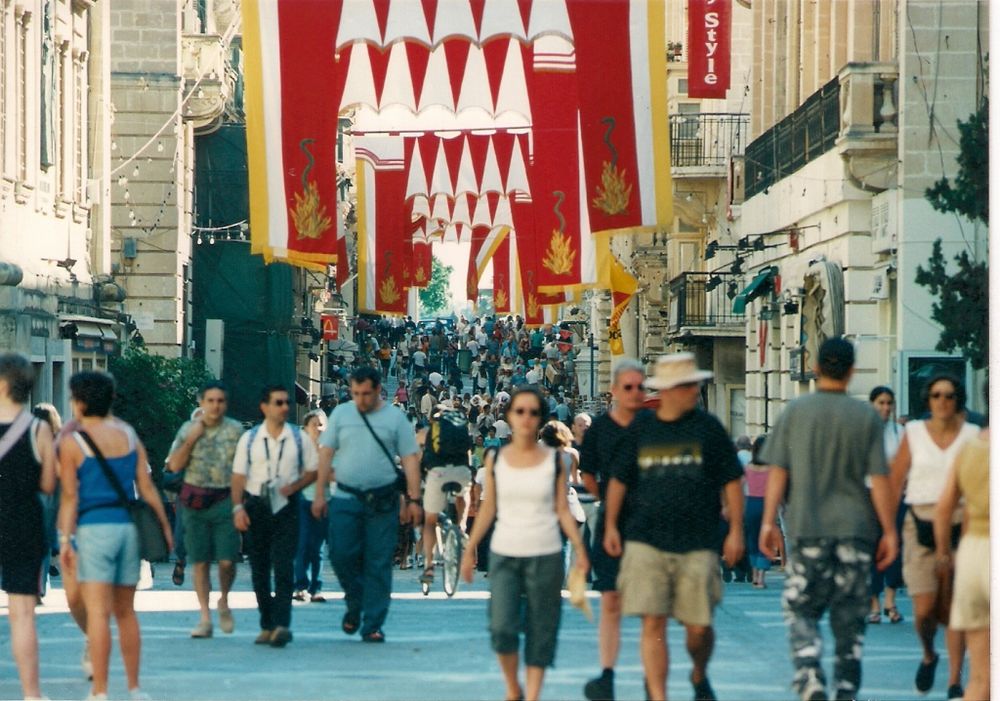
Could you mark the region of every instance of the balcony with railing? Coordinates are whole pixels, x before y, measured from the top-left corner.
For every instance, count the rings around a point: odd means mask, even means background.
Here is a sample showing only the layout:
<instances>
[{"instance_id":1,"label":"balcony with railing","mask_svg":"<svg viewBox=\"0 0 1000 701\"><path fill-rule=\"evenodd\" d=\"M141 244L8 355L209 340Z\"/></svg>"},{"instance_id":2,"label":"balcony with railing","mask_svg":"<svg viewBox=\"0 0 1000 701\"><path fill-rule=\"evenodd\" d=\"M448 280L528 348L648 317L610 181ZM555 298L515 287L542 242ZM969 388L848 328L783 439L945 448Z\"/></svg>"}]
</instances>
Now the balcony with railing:
<instances>
[{"instance_id":1,"label":"balcony with railing","mask_svg":"<svg viewBox=\"0 0 1000 701\"><path fill-rule=\"evenodd\" d=\"M749 115L736 113L680 113L669 115L671 159L672 172L676 176L724 175L727 171L731 155L742 155L749 132Z\"/></svg>"},{"instance_id":2,"label":"balcony with railing","mask_svg":"<svg viewBox=\"0 0 1000 701\"><path fill-rule=\"evenodd\" d=\"M742 277L733 273L685 272L668 282L669 312L667 330L668 335L676 335L690 331L694 335L717 336L738 336L744 333L745 314L734 313L732 300L742 288Z\"/></svg>"}]
</instances>

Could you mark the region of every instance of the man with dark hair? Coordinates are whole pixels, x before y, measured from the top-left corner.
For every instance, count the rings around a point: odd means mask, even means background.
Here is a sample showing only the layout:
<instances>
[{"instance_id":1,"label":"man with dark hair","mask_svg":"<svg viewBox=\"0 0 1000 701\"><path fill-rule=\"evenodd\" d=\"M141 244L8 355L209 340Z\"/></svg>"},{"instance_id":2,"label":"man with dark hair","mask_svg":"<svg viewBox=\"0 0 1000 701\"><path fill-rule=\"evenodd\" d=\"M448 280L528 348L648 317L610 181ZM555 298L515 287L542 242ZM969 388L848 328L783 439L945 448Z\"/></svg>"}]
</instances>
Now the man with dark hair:
<instances>
[{"instance_id":1,"label":"man with dark hair","mask_svg":"<svg viewBox=\"0 0 1000 701\"><path fill-rule=\"evenodd\" d=\"M361 368L351 375L351 393L353 401L339 405L331 414L326 428L320 438L318 479L312 510L317 519L329 511L329 531L328 546L332 565L345 594L346 611L340 626L348 636L360 630L364 642L378 643L386 641L382 628L387 615L391 596L393 559L400 516L400 496L397 481L396 457L401 461L406 480L406 517L415 528L422 519L418 449L414 430L404 414L381 399L381 378L376 370ZM336 480L336 489L328 503L325 497L327 483Z\"/></svg>"},{"instance_id":2,"label":"man with dark hair","mask_svg":"<svg viewBox=\"0 0 1000 701\"><path fill-rule=\"evenodd\" d=\"M217 606L221 631L228 634L234 631L234 618L228 603L228 595L234 581L240 546L240 537L233 523L231 491L232 469L237 445L243 432L241 423L226 416L227 392L222 382L212 381L200 389L198 396L200 413L180 427L172 444L166 467L172 472L184 472L183 483L177 500L183 507L179 513L184 522L185 548L194 565L194 585L201 612L199 623L191 632L192 638L210 638L214 631L208 602L211 589L210 564L218 561L220 596Z\"/></svg>"},{"instance_id":3,"label":"man with dark hair","mask_svg":"<svg viewBox=\"0 0 1000 701\"><path fill-rule=\"evenodd\" d=\"M820 665L822 641L818 626L824 611L828 609L836 646L833 687L836 699L857 699L861 678L861 652L869 599L869 579L873 551L880 571L892 563L898 550L894 503L885 460L882 421L869 403L846 396L854 365L854 346L840 337L824 341L818 352L816 392L792 401L779 417L762 450L761 462L771 464L759 540L760 551L773 558L782 538L776 523L778 505L786 503L785 517L788 569L783 601L795 670L792 686L804 701L827 699L825 677ZM865 477L871 477L870 491L865 484Z\"/></svg>"},{"instance_id":4,"label":"man with dark hair","mask_svg":"<svg viewBox=\"0 0 1000 701\"><path fill-rule=\"evenodd\" d=\"M292 640L290 626L294 576L294 558L297 548L300 491L316 479L317 453L313 442L294 424L288 423L289 393L282 385L271 385L262 391L260 407L265 421L243 434L236 448L232 471L231 488L233 521L237 530L246 533L253 585L260 615L260 633L254 643L282 647Z\"/></svg>"}]
</instances>

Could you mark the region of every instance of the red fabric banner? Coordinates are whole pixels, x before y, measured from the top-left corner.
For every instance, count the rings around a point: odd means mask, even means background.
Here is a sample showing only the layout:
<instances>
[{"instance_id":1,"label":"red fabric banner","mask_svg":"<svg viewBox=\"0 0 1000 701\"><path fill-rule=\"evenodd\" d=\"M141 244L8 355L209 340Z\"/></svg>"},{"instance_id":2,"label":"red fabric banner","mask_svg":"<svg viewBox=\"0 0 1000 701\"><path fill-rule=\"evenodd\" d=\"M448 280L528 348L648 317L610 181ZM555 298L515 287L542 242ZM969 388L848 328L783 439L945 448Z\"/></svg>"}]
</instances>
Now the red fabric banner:
<instances>
[{"instance_id":1,"label":"red fabric banner","mask_svg":"<svg viewBox=\"0 0 1000 701\"><path fill-rule=\"evenodd\" d=\"M564 294L548 294L540 290L539 280L542 275L545 242L532 235L524 236L517 233L523 230L532 231L538 209L531 201L520 201L516 198L511 204L517 248L517 259L525 323L529 326L539 326L545 324L544 307L548 305L561 304L564 300Z\"/></svg>"},{"instance_id":2,"label":"red fabric banner","mask_svg":"<svg viewBox=\"0 0 1000 701\"><path fill-rule=\"evenodd\" d=\"M559 62L571 54L541 54L536 43L533 68L527 75L528 92L533 112L533 160L528 174L534 210L534 226L530 230L517 225L519 259L528 258L524 245L525 233L532 232L534 251L534 282L539 290L555 291L581 282L581 241L578 143L577 132L577 78L571 66ZM528 281L522 278L526 291Z\"/></svg>"},{"instance_id":3,"label":"red fabric banner","mask_svg":"<svg viewBox=\"0 0 1000 701\"><path fill-rule=\"evenodd\" d=\"M372 262L375 294L374 307L378 313L405 314L407 307L407 283L404 278L412 253L409 233L412 229L408 208L404 206L405 183L406 175L403 169L375 169L375 194L378 214L375 236L375 256Z\"/></svg>"},{"instance_id":4,"label":"red fabric banner","mask_svg":"<svg viewBox=\"0 0 1000 701\"><path fill-rule=\"evenodd\" d=\"M700 98L724 98L730 85L731 41L731 0L688 0L688 96Z\"/></svg>"},{"instance_id":5,"label":"red fabric banner","mask_svg":"<svg viewBox=\"0 0 1000 701\"><path fill-rule=\"evenodd\" d=\"M617 231L642 225L642 210L639 204L638 167L631 56L630 13L620 0L589 0L585 2L571 2L566 5L574 32L578 81L581 137L583 150L587 203L592 233Z\"/></svg>"},{"instance_id":6,"label":"red fabric banner","mask_svg":"<svg viewBox=\"0 0 1000 701\"><path fill-rule=\"evenodd\" d=\"M512 279L512 273L510 263L510 237L508 236L501 241L492 259L493 265L493 305L496 313L511 313L512 294L513 288L511 283Z\"/></svg>"},{"instance_id":7,"label":"red fabric banner","mask_svg":"<svg viewBox=\"0 0 1000 701\"><path fill-rule=\"evenodd\" d=\"M429 241L421 241L415 240L412 243L413 255L413 278L412 287L425 288L428 284L430 280L432 263L432 243Z\"/></svg>"},{"instance_id":8,"label":"red fabric banner","mask_svg":"<svg viewBox=\"0 0 1000 701\"><path fill-rule=\"evenodd\" d=\"M282 130L282 154L285 167L284 177L288 219L287 259L293 261L333 262L337 257L337 195L336 153L338 130L338 112L329 105L340 105L347 65L338 62L330 48L335 42L344 0L298 0L277 3L281 66L309 68L306 70L283 69L281 78Z\"/></svg>"}]
</instances>

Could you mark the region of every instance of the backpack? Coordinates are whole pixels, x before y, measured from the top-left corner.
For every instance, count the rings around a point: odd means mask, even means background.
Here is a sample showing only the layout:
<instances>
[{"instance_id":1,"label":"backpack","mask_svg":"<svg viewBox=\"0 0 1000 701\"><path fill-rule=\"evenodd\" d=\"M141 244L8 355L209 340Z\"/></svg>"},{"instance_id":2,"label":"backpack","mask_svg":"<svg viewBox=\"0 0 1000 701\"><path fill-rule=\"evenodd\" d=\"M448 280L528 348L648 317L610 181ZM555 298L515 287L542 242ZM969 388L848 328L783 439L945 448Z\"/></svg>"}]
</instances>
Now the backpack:
<instances>
[{"instance_id":1,"label":"backpack","mask_svg":"<svg viewBox=\"0 0 1000 701\"><path fill-rule=\"evenodd\" d=\"M468 452L472 447L472 441L468 431L468 421L462 413L456 410L445 410L437 414L429 429L425 442L423 461L428 468L451 464L469 464Z\"/></svg>"},{"instance_id":2,"label":"backpack","mask_svg":"<svg viewBox=\"0 0 1000 701\"><path fill-rule=\"evenodd\" d=\"M298 473L301 475L303 468L302 436L300 427L294 424L289 423L295 443L297 451L297 463ZM257 424L250 429L246 450L247 450L247 465L251 465L251 448L257 434L263 424Z\"/></svg>"}]
</instances>

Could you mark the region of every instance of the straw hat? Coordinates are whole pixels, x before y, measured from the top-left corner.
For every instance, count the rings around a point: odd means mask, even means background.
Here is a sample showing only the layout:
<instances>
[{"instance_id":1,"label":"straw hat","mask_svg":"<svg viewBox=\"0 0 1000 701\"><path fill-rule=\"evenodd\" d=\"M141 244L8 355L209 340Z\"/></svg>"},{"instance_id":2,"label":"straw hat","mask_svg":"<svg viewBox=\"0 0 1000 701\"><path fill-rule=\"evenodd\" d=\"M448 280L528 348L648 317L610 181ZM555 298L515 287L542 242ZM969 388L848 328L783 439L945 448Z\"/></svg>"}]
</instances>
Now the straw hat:
<instances>
[{"instance_id":1,"label":"straw hat","mask_svg":"<svg viewBox=\"0 0 1000 701\"><path fill-rule=\"evenodd\" d=\"M679 385L704 381L713 378L713 372L698 369L694 354L689 352L683 352L662 356L658 359L652 376L645 381L645 385L650 389L661 390L670 389Z\"/></svg>"}]
</instances>

